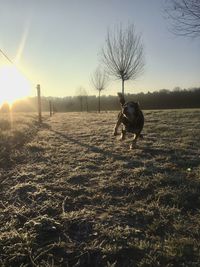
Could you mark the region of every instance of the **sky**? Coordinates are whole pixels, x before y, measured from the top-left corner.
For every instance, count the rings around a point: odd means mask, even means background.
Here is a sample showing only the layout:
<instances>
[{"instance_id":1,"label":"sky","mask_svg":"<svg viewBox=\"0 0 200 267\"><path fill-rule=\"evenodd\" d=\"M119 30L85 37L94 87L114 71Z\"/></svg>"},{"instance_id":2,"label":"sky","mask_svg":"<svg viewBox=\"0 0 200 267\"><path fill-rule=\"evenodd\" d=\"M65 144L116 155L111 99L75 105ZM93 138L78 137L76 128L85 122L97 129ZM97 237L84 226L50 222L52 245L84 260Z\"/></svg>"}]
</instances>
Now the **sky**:
<instances>
[{"instance_id":1,"label":"sky","mask_svg":"<svg viewBox=\"0 0 200 267\"><path fill-rule=\"evenodd\" d=\"M200 53L199 49L200 39L189 39L173 35L169 30L169 21L165 18L164 7L165 0L41 0L0 0L0 47L16 65L18 69L31 83L31 95L36 94L36 85L40 83L43 96L72 96L78 94L79 88L84 88L90 96L98 93L91 85L90 79L92 74L100 63L101 50L104 45L108 29L112 30L117 25L121 24L125 26L133 23L137 32L141 34L145 52L145 71L136 81L126 81L125 86L125 93L147 92L166 88L171 90L176 87L187 88L200 86ZM112 78L104 94L115 94L121 90L121 81ZM9 62L0 54L0 66Z\"/></svg>"}]
</instances>

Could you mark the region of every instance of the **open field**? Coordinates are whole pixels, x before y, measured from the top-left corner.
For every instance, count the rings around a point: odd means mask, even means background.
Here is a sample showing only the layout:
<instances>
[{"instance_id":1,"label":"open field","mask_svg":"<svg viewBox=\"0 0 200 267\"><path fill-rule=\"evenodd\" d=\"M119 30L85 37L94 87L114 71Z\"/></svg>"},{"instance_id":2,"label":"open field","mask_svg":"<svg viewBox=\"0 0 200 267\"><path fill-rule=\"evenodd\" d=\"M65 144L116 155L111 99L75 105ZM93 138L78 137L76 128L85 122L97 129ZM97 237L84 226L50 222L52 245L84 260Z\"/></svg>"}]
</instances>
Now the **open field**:
<instances>
[{"instance_id":1,"label":"open field","mask_svg":"<svg viewBox=\"0 0 200 267\"><path fill-rule=\"evenodd\" d=\"M20 115L13 114L13 124L11 128L5 119L0 119L0 180L1 184L0 199L0 217L1 227L0 242L1 266L7 267L28 266L54 266L129 267L200 266L200 110L165 110L161 111L145 111L144 139L138 141L137 147L133 150L129 150L130 136L122 144L112 133L116 118L118 112L102 113L70 113L56 114L51 118L46 118L39 129L35 114L24 114L22 119L18 119Z\"/></svg>"}]
</instances>

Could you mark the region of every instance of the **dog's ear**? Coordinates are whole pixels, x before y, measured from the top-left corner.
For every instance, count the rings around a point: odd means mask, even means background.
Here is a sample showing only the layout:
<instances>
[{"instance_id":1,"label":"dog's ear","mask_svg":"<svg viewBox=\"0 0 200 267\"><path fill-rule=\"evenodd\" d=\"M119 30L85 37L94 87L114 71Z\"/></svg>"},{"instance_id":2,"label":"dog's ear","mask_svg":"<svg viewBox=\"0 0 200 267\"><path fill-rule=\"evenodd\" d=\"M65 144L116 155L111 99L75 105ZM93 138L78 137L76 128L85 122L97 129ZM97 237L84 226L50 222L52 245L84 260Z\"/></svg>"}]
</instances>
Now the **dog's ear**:
<instances>
[{"instance_id":1,"label":"dog's ear","mask_svg":"<svg viewBox=\"0 0 200 267\"><path fill-rule=\"evenodd\" d=\"M119 100L121 105L123 106L125 104L125 100L123 94L122 93L118 93Z\"/></svg>"},{"instance_id":2,"label":"dog's ear","mask_svg":"<svg viewBox=\"0 0 200 267\"><path fill-rule=\"evenodd\" d=\"M139 102L136 102L136 108L138 112L140 110L140 106Z\"/></svg>"}]
</instances>

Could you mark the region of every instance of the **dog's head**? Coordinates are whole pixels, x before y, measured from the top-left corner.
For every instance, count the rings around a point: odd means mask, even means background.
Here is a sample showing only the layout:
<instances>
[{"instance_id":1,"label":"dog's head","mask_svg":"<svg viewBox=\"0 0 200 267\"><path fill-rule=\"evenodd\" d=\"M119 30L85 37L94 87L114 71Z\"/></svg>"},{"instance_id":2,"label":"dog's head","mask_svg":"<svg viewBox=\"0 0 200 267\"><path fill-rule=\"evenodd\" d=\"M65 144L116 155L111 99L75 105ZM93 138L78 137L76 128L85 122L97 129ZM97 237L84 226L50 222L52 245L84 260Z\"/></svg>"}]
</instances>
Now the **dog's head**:
<instances>
[{"instance_id":1,"label":"dog's head","mask_svg":"<svg viewBox=\"0 0 200 267\"><path fill-rule=\"evenodd\" d=\"M138 116L139 108L139 104L135 102L132 101L130 102L125 103L122 107L122 112L125 117L131 122L133 122L136 118Z\"/></svg>"},{"instance_id":2,"label":"dog's head","mask_svg":"<svg viewBox=\"0 0 200 267\"><path fill-rule=\"evenodd\" d=\"M118 93L118 95L120 102L122 110L122 112L123 116L127 118L130 122L134 122L134 121L138 115L138 113L140 109L139 104L135 102L131 101L129 102L125 102L124 96L120 93Z\"/></svg>"}]
</instances>

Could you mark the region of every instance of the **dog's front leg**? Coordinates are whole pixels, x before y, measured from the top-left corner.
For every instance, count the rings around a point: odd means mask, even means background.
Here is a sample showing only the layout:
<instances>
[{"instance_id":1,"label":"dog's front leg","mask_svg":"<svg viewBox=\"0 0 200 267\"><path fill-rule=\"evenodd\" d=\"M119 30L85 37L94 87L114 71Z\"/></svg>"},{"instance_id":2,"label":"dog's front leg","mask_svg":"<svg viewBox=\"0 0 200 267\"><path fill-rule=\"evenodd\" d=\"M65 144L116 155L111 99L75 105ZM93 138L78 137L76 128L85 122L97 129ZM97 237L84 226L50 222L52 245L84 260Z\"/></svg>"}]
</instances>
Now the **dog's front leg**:
<instances>
[{"instance_id":1,"label":"dog's front leg","mask_svg":"<svg viewBox=\"0 0 200 267\"><path fill-rule=\"evenodd\" d=\"M139 137L142 138L144 137L139 133L141 133L141 129L138 129L134 134L133 140L131 146L130 144L130 149L133 149L136 145L137 140Z\"/></svg>"},{"instance_id":2,"label":"dog's front leg","mask_svg":"<svg viewBox=\"0 0 200 267\"><path fill-rule=\"evenodd\" d=\"M123 127L120 138L121 142L122 141L125 139L126 131Z\"/></svg>"},{"instance_id":3,"label":"dog's front leg","mask_svg":"<svg viewBox=\"0 0 200 267\"><path fill-rule=\"evenodd\" d=\"M130 146L130 149L133 149L136 145L137 140L138 136L138 135L134 133L133 141L132 142Z\"/></svg>"},{"instance_id":4,"label":"dog's front leg","mask_svg":"<svg viewBox=\"0 0 200 267\"><path fill-rule=\"evenodd\" d=\"M114 128L113 135L115 136L119 133L117 132L119 127L121 123L121 119L119 118Z\"/></svg>"}]
</instances>

